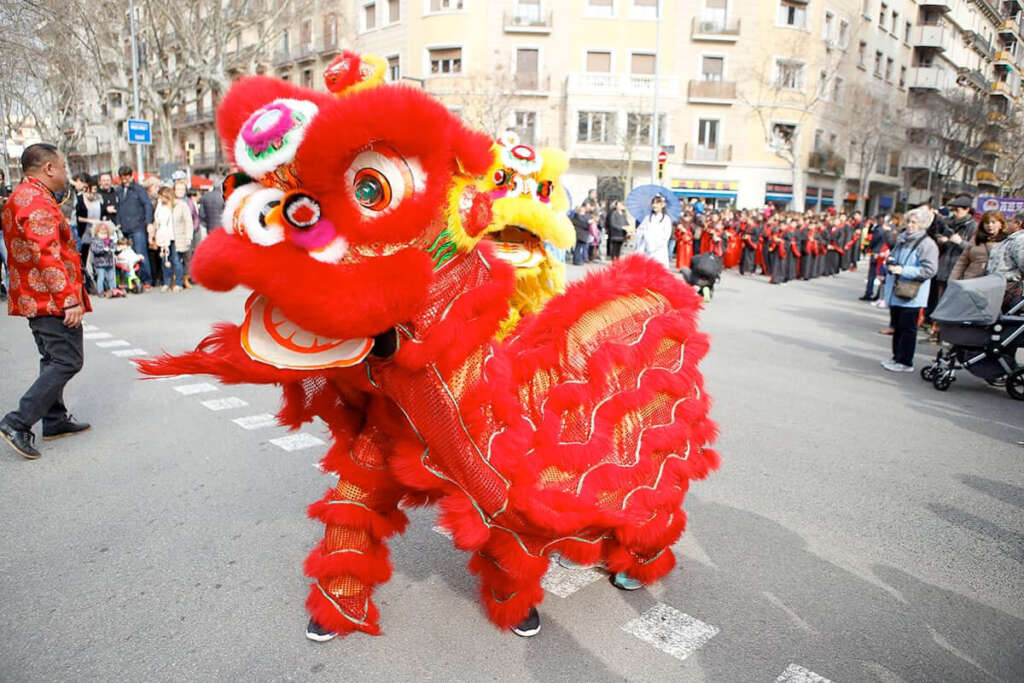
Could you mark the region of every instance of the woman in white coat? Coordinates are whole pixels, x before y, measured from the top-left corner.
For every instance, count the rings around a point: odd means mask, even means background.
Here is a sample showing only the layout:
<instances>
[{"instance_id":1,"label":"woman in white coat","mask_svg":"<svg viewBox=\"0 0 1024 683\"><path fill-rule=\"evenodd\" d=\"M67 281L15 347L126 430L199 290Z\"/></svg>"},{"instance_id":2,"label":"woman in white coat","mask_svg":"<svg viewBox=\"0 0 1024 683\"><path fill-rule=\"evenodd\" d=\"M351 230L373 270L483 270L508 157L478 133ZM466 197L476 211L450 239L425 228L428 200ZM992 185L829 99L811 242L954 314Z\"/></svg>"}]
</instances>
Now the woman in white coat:
<instances>
[{"instance_id":1,"label":"woman in white coat","mask_svg":"<svg viewBox=\"0 0 1024 683\"><path fill-rule=\"evenodd\" d=\"M638 253L644 254L667 267L670 267L669 243L671 238L673 227L671 218L665 213L666 199L661 195L655 195L651 202L651 213L641 222L636 231L636 248Z\"/></svg>"}]
</instances>

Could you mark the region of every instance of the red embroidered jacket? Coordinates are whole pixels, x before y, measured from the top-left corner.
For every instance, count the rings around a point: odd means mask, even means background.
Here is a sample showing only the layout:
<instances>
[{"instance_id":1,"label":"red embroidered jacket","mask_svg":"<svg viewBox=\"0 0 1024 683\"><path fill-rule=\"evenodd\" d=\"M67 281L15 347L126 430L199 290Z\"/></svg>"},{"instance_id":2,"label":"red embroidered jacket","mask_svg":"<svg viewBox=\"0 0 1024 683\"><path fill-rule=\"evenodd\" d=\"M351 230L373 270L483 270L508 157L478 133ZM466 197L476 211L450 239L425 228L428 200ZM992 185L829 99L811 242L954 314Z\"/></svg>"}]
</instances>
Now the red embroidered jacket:
<instances>
[{"instance_id":1,"label":"red embroidered jacket","mask_svg":"<svg viewBox=\"0 0 1024 683\"><path fill-rule=\"evenodd\" d=\"M89 299L82 285L80 258L68 223L51 191L39 180L28 178L16 187L4 205L0 219L8 254L9 286L8 311L10 315L32 317L47 315L62 316L65 309L82 304L86 312L91 310Z\"/></svg>"}]
</instances>

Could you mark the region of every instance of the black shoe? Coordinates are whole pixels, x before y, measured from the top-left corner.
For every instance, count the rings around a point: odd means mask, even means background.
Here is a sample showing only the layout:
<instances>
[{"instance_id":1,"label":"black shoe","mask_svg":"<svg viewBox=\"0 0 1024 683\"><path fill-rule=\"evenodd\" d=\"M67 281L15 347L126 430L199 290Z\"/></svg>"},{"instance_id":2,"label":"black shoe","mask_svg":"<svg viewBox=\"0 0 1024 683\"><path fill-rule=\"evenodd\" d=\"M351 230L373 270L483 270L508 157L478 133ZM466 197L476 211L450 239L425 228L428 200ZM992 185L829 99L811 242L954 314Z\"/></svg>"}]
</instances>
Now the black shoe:
<instances>
[{"instance_id":1,"label":"black shoe","mask_svg":"<svg viewBox=\"0 0 1024 683\"><path fill-rule=\"evenodd\" d=\"M15 429L5 421L0 421L0 435L14 450L27 459L38 459L42 455L34 448L34 434L27 430L23 431Z\"/></svg>"},{"instance_id":2,"label":"black shoe","mask_svg":"<svg viewBox=\"0 0 1024 683\"><path fill-rule=\"evenodd\" d=\"M87 423L79 423L74 421L74 416L68 414L64 420L55 427L47 428L43 428L43 440L51 440L78 433L89 429L91 425Z\"/></svg>"},{"instance_id":3,"label":"black shoe","mask_svg":"<svg viewBox=\"0 0 1024 683\"><path fill-rule=\"evenodd\" d=\"M331 640L337 636L337 633L329 630L319 624L311 617L306 628L306 637L311 640L317 642L326 642Z\"/></svg>"},{"instance_id":4,"label":"black shoe","mask_svg":"<svg viewBox=\"0 0 1024 683\"><path fill-rule=\"evenodd\" d=\"M540 632L541 624L539 614L535 607L531 607L529 613L525 619L517 625L512 627L512 631L516 634L523 637L531 637Z\"/></svg>"},{"instance_id":5,"label":"black shoe","mask_svg":"<svg viewBox=\"0 0 1024 683\"><path fill-rule=\"evenodd\" d=\"M860 302L861 301L871 301L872 299L872 297L868 296L863 296L859 297Z\"/></svg>"}]
</instances>

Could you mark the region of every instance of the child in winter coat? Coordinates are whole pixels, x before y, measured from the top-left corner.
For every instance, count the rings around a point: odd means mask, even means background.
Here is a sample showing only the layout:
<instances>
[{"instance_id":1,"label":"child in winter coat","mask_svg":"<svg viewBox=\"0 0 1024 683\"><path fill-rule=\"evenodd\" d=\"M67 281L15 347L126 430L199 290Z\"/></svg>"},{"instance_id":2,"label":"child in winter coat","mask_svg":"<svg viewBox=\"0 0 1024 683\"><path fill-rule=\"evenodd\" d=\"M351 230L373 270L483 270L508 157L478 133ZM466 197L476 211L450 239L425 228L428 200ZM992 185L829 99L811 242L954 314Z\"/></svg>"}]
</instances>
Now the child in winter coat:
<instances>
[{"instance_id":1,"label":"child in winter coat","mask_svg":"<svg viewBox=\"0 0 1024 683\"><path fill-rule=\"evenodd\" d=\"M111 235L111 225L106 222L100 222L95 225L90 248L94 267L96 274L96 285L97 293L108 298L112 297L117 290L114 264L115 254L115 243Z\"/></svg>"}]
</instances>

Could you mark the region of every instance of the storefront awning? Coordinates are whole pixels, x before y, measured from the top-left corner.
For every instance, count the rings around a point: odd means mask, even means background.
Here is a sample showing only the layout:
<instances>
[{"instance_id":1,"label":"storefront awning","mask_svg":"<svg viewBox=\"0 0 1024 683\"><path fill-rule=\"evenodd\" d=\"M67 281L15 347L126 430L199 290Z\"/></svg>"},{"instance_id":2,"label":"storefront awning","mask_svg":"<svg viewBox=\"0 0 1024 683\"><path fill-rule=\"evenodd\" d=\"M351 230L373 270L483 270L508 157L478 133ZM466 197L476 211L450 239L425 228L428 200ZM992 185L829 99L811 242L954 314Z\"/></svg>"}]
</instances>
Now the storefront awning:
<instances>
[{"instance_id":1,"label":"storefront awning","mask_svg":"<svg viewBox=\"0 0 1024 683\"><path fill-rule=\"evenodd\" d=\"M721 198L735 200L737 197L737 193L733 192L714 190L686 189L687 190L677 189L673 189L674 194L678 197L683 198L690 198L694 197L701 198Z\"/></svg>"}]
</instances>

